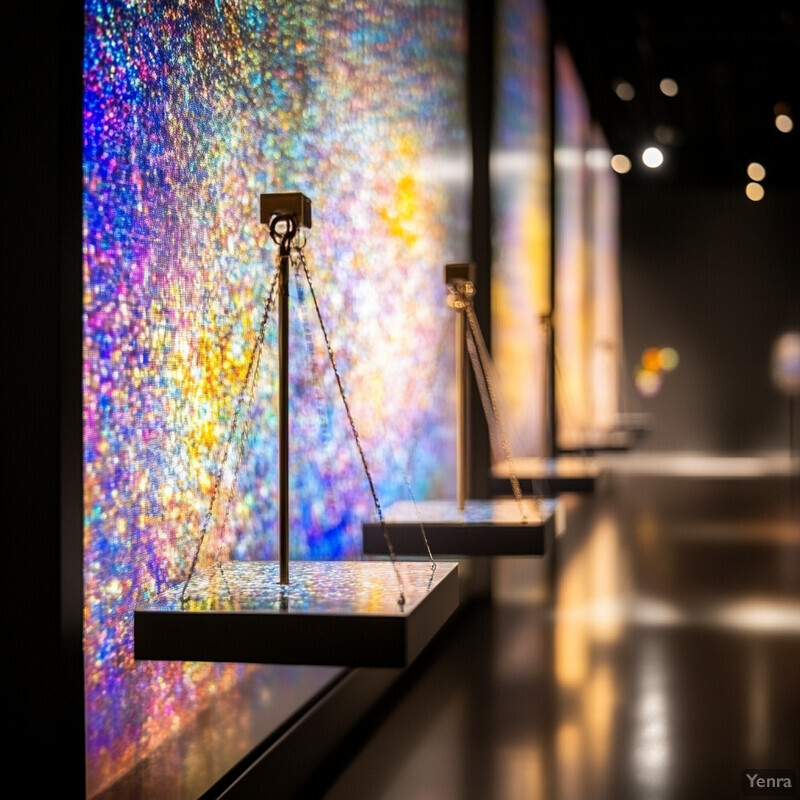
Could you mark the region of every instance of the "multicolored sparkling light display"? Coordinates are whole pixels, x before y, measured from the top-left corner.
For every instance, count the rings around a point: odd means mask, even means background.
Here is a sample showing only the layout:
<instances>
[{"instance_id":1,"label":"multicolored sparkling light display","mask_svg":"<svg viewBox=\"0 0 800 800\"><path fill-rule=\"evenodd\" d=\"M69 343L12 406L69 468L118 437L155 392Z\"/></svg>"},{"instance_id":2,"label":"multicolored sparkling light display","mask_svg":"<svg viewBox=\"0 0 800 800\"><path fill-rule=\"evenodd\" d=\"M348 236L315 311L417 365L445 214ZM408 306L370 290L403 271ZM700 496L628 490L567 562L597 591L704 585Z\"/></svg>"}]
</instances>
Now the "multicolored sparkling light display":
<instances>
[{"instance_id":1,"label":"multicolored sparkling light display","mask_svg":"<svg viewBox=\"0 0 800 800\"><path fill-rule=\"evenodd\" d=\"M585 154L591 128L591 116L587 98L569 50L559 45L555 51L554 132L555 142L554 165L555 306L554 310L555 396L558 423L557 444L580 435L591 427L589 354L591 346L591 317L589 313L589 268L586 214L588 206Z\"/></svg>"},{"instance_id":2,"label":"multicolored sparkling light display","mask_svg":"<svg viewBox=\"0 0 800 800\"><path fill-rule=\"evenodd\" d=\"M238 438L228 439L275 266L275 248L259 219L259 194L299 190L312 199L314 220L305 254L359 435L382 503L407 495L406 477L420 499L449 491L453 469L452 372L439 354L452 340L441 275L443 263L465 260L470 187L465 94L465 20L460 0L383 0L379 2L86 0L84 67L84 633L88 788L96 794L240 678L243 667L133 661L133 606L185 577L215 490L218 496L200 564L220 559L273 559L277 550L276 329L269 323L259 374ZM357 559L361 522L374 514L373 502L305 288L293 288L291 330L291 557L295 559Z\"/></svg>"},{"instance_id":3,"label":"multicolored sparkling light display","mask_svg":"<svg viewBox=\"0 0 800 800\"><path fill-rule=\"evenodd\" d=\"M622 317L618 264L619 200L617 178L611 167L611 155L601 130L593 118L585 91L569 50L558 44L554 56L554 204L555 298L554 321L555 371L554 379L557 422L556 446L579 450L587 440L610 433L615 426L619 403L619 373L621 361Z\"/></svg>"},{"instance_id":4,"label":"multicolored sparkling light display","mask_svg":"<svg viewBox=\"0 0 800 800\"><path fill-rule=\"evenodd\" d=\"M494 228L491 298L492 350L500 381L515 455L542 456L546 450L544 425L546 394L547 339L541 320L550 313L551 245L550 225L551 143L549 96L548 22L543 3L523 0L504 0L498 3L498 90L494 144L491 156Z\"/></svg>"}]
</instances>

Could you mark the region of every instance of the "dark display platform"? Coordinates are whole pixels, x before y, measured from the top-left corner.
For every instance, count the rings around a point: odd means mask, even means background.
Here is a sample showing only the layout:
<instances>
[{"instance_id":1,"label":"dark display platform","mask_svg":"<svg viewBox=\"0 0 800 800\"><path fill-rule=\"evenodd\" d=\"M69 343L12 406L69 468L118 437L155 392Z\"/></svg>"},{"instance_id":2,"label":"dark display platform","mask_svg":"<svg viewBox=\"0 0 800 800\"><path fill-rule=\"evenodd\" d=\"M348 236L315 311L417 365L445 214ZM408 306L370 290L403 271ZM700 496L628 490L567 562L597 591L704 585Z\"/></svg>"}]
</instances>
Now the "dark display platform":
<instances>
[{"instance_id":1,"label":"dark display platform","mask_svg":"<svg viewBox=\"0 0 800 800\"><path fill-rule=\"evenodd\" d=\"M426 557L428 553L423 536L423 527L433 556L542 556L549 550L555 534L555 500L523 498L519 504L515 498L497 498L486 500L467 500L463 510L459 510L455 500L435 500L419 502L402 501L389 506L384 515L387 532L397 555ZM389 555L381 523L376 521L362 524L363 552L369 555Z\"/></svg>"},{"instance_id":2,"label":"dark display platform","mask_svg":"<svg viewBox=\"0 0 800 800\"><path fill-rule=\"evenodd\" d=\"M413 661L459 605L457 563L416 562L291 562L289 586L279 585L279 562L229 561L194 573L185 592L182 584L173 587L134 611L134 654L136 659L379 667L405 667ZM400 587L395 565L403 582L404 605L399 604Z\"/></svg>"},{"instance_id":3,"label":"dark display platform","mask_svg":"<svg viewBox=\"0 0 800 800\"><path fill-rule=\"evenodd\" d=\"M552 496L566 492L593 493L603 469L594 458L585 456L573 456L565 455L552 458L515 458L513 468L522 492L537 495ZM507 463L498 463L491 468L490 481L490 490L495 495L508 495L511 490L510 472Z\"/></svg>"}]
</instances>

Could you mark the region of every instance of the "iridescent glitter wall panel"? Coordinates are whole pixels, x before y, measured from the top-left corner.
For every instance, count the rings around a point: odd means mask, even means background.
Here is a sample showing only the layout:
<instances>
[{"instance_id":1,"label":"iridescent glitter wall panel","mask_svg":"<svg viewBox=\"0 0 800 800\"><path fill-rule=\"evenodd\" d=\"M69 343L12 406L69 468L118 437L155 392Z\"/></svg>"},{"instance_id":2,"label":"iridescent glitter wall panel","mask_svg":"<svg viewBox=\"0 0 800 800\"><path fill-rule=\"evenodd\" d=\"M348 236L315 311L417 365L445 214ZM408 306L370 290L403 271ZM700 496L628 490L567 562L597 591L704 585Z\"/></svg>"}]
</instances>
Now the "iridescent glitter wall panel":
<instances>
[{"instance_id":1,"label":"iridescent glitter wall panel","mask_svg":"<svg viewBox=\"0 0 800 800\"><path fill-rule=\"evenodd\" d=\"M541 319L550 313L550 120L547 16L541 3L506 0L498 4L498 89L493 148L491 154L492 196L494 219L492 286L492 349L505 403L512 449L515 455L542 455L544 451L544 429L546 345Z\"/></svg>"},{"instance_id":2,"label":"iridescent glitter wall panel","mask_svg":"<svg viewBox=\"0 0 800 800\"><path fill-rule=\"evenodd\" d=\"M589 142L591 120L588 101L570 53L564 46L558 46L555 51L554 164L555 306L554 310L555 372L555 396L558 425L556 445L574 446L589 428L591 419L591 393L589 364L591 360L591 291L588 248L588 171L585 157Z\"/></svg>"},{"instance_id":3,"label":"iridescent glitter wall panel","mask_svg":"<svg viewBox=\"0 0 800 800\"><path fill-rule=\"evenodd\" d=\"M592 336L590 358L592 406L591 411L591 427L593 431L607 433L615 429L620 408L620 376L622 360L622 337L621 294L619 268L619 193L618 176L610 167L611 153L603 133L598 124L593 124L591 132L590 148L587 154L587 165L589 169L590 265L592 287Z\"/></svg>"},{"instance_id":4,"label":"iridescent glitter wall panel","mask_svg":"<svg viewBox=\"0 0 800 800\"><path fill-rule=\"evenodd\" d=\"M610 167L611 154L601 129L591 116L587 98L569 51L560 45L555 52L555 254L555 348L556 362L555 389L558 425L557 442L559 447L573 450L605 442L617 423L621 336L621 302L618 260L619 204L617 176Z\"/></svg>"},{"instance_id":5,"label":"iridescent glitter wall panel","mask_svg":"<svg viewBox=\"0 0 800 800\"><path fill-rule=\"evenodd\" d=\"M312 199L314 224L305 253L358 430L382 504L404 496L409 482L417 497L436 497L453 473L452 387L450 315L444 301L443 264L466 257L469 186L465 99L465 24L460 0L228 2L89 2L85 6L84 97L84 545L87 768L90 794L108 784L240 678L243 668L194 664L136 663L131 655L133 605L184 577L213 492L221 496L202 558L275 558L277 549L276 331L269 327L259 382L248 403L247 438L234 442L240 466L216 477L274 266L274 247L258 217L260 192L301 191ZM372 500L305 293L292 289L291 558L357 558L361 521L374 513Z\"/></svg>"}]
</instances>

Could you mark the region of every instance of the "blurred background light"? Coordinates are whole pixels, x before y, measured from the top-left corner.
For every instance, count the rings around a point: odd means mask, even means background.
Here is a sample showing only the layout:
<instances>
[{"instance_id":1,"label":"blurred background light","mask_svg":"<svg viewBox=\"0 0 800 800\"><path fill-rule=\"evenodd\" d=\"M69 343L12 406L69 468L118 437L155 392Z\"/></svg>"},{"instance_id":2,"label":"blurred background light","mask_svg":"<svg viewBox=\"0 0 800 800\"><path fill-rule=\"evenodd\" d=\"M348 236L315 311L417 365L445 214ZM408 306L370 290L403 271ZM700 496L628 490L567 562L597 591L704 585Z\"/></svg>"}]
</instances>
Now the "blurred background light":
<instances>
[{"instance_id":1,"label":"blurred background light","mask_svg":"<svg viewBox=\"0 0 800 800\"><path fill-rule=\"evenodd\" d=\"M787 332L778 337L774 343L772 353L772 379L777 388L788 395L800 395L800 332Z\"/></svg>"},{"instance_id":2,"label":"blurred background light","mask_svg":"<svg viewBox=\"0 0 800 800\"><path fill-rule=\"evenodd\" d=\"M649 146L642 152L642 161L644 165L652 169L660 167L663 163L664 159L663 152L657 147L653 146Z\"/></svg>"},{"instance_id":3,"label":"blurred background light","mask_svg":"<svg viewBox=\"0 0 800 800\"><path fill-rule=\"evenodd\" d=\"M613 90L619 99L625 102L628 102L634 99L636 93L632 84L627 81L619 80L613 85Z\"/></svg>"},{"instance_id":4,"label":"blurred background light","mask_svg":"<svg viewBox=\"0 0 800 800\"><path fill-rule=\"evenodd\" d=\"M765 196L765 191L762 185L756 182L749 182L746 187L745 192L747 197L754 202L760 201Z\"/></svg>"},{"instance_id":5,"label":"blurred background light","mask_svg":"<svg viewBox=\"0 0 800 800\"><path fill-rule=\"evenodd\" d=\"M665 78L660 81L659 86L661 92L668 97L674 97L679 93L679 88L677 82L671 78Z\"/></svg>"},{"instance_id":6,"label":"blurred background light","mask_svg":"<svg viewBox=\"0 0 800 800\"><path fill-rule=\"evenodd\" d=\"M632 163L629 157L623 154L616 154L612 156L610 163L613 170L619 174L624 174L629 173L632 167Z\"/></svg>"}]
</instances>

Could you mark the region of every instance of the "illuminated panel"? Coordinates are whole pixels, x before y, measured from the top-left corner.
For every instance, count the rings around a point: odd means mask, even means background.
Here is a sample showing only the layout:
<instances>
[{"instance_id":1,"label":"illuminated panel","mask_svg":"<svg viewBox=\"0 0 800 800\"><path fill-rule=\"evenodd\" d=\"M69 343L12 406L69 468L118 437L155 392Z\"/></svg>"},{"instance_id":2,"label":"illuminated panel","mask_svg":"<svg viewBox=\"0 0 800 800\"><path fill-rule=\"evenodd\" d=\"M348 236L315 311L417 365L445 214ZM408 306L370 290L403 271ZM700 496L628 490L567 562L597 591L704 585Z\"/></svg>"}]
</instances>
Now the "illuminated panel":
<instances>
[{"instance_id":1,"label":"illuminated panel","mask_svg":"<svg viewBox=\"0 0 800 800\"><path fill-rule=\"evenodd\" d=\"M589 376L591 337L590 276L587 252L587 175L585 156L590 127L590 113L587 99L570 54L563 46L557 46L555 52L554 164L555 306L554 312L555 352L555 396L558 425L557 445L570 444L580 439L589 426L591 417L591 398Z\"/></svg>"},{"instance_id":2,"label":"illuminated panel","mask_svg":"<svg viewBox=\"0 0 800 800\"><path fill-rule=\"evenodd\" d=\"M609 433L615 428L620 407L619 394L619 374L622 361L622 328L619 265L619 194L618 179L610 165L611 154L601 129L596 124L592 126L590 148L587 157L590 182L590 266L592 278L592 293L593 321L590 366L591 395L592 400L591 429L597 433Z\"/></svg>"},{"instance_id":3,"label":"illuminated panel","mask_svg":"<svg viewBox=\"0 0 800 800\"><path fill-rule=\"evenodd\" d=\"M506 0L498 5L498 95L493 147L490 160L494 227L491 298L492 351L513 436L512 449L515 455L543 455L544 445L546 352L540 318L549 313L550 291L550 124L547 18L541 3Z\"/></svg>"},{"instance_id":4,"label":"illuminated panel","mask_svg":"<svg viewBox=\"0 0 800 800\"><path fill-rule=\"evenodd\" d=\"M185 3L88 0L85 6L84 97L84 618L88 793L108 785L242 677L243 667L133 661L133 607L186 576L213 495L217 501L200 556L201 567L217 559L274 559L277 548L276 330L270 319L256 387L239 430L246 438L228 437L274 268L275 247L258 217L260 193L299 190L312 199L314 226L308 233L307 261L360 438L382 504L407 494L402 471L407 467L416 497L434 497L454 473L451 370L439 368L435 358L447 319L441 266L466 252L469 183L464 84L465 25L459 0L310 1ZM343 560L357 556L360 524L374 513L373 502L306 290L293 289L291 329L291 558ZM291 691L289 678L275 691Z\"/></svg>"}]
</instances>

